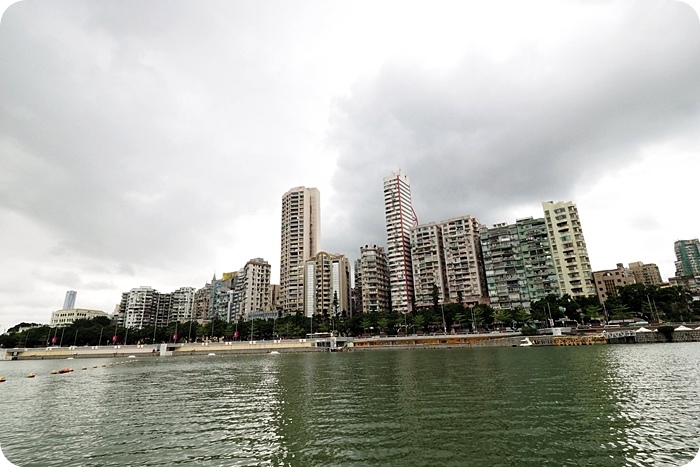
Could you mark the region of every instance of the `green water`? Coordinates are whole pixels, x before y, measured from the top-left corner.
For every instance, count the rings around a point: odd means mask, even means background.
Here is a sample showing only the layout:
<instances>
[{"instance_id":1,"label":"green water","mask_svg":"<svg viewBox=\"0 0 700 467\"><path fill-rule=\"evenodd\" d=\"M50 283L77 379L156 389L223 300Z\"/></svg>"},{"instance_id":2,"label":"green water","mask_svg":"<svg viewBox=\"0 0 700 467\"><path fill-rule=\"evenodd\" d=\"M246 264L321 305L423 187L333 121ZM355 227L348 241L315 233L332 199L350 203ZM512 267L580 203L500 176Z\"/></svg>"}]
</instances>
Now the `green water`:
<instances>
[{"instance_id":1,"label":"green water","mask_svg":"<svg viewBox=\"0 0 700 467\"><path fill-rule=\"evenodd\" d=\"M92 360L0 362L0 371L8 380L0 386L0 447L7 458L18 466L160 466L183 465L210 466L255 465L326 466L559 466L686 465L700 447L700 421L697 414L700 389L700 343L668 344L571 347L413 350L310 354L151 358L103 369L101 363L127 360ZM70 365L77 371L63 375L49 375L51 369ZM32 370L38 374L33 380L23 377Z\"/></svg>"}]
</instances>

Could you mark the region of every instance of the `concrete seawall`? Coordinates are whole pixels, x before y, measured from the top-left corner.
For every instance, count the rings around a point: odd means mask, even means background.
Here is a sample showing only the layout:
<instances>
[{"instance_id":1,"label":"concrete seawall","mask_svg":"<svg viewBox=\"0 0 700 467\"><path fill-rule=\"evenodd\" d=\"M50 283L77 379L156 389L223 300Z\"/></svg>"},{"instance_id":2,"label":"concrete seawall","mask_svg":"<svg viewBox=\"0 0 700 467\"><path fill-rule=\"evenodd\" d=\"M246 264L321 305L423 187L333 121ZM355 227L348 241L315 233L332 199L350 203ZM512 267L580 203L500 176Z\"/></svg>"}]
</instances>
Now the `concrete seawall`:
<instances>
[{"instance_id":1,"label":"concrete seawall","mask_svg":"<svg viewBox=\"0 0 700 467\"><path fill-rule=\"evenodd\" d=\"M700 342L700 330L693 330L689 331L674 331L669 334L672 340L668 340L665 334L657 332L646 332L636 333L635 337L636 339L636 343L655 343L678 342Z\"/></svg>"},{"instance_id":2,"label":"concrete seawall","mask_svg":"<svg viewBox=\"0 0 700 467\"><path fill-rule=\"evenodd\" d=\"M455 348L470 347L476 348L491 347L518 347L524 342L525 337L516 333L504 333L502 334L483 334L356 338L302 339L295 339L268 341L172 344L114 346L29 348L5 349L0 355L0 359L9 360L25 360L83 358L123 358L132 355L139 357L180 356L207 355L212 353L216 355L257 354L275 352L326 352L337 346L337 350L354 351L381 349ZM576 346L606 344L662 343L671 342L700 342L700 330L673 331L670 342L664 333L623 331L606 334L570 335L555 336L549 335L528 336L531 346Z\"/></svg>"}]
</instances>

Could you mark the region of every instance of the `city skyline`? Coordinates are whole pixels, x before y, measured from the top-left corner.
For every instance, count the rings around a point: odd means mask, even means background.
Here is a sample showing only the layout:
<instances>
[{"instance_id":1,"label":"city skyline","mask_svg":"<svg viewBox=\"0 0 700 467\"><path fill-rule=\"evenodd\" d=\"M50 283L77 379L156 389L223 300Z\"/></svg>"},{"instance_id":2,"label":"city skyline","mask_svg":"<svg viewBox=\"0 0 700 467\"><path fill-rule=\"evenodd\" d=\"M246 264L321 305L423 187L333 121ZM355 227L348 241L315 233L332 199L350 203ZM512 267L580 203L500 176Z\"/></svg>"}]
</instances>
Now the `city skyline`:
<instances>
[{"instance_id":1,"label":"city skyline","mask_svg":"<svg viewBox=\"0 0 700 467\"><path fill-rule=\"evenodd\" d=\"M414 208L422 224L471 214L487 226L531 216L538 217L542 200L572 200L578 207L593 271L637 261L658 264L664 280L675 273L674 241L699 237L700 221L688 214L698 169L700 140L700 27L695 2L506 2L464 5L460 2L384 2L378 5L344 1L261 4L212 0L133 3L58 0L54 2L0 2L5 8L0 25L0 57L6 65L0 73L0 265L0 329L22 321L46 321L50 312L60 308L66 290L78 290L80 306L111 312L121 293L144 284L166 291L200 285L214 274L236 270L253 256L271 261L273 284L278 282L280 195L296 184L320 189L323 237L318 249L357 258L360 245L386 245L381 178L395 170L409 174Z\"/></svg>"},{"instance_id":2,"label":"city skyline","mask_svg":"<svg viewBox=\"0 0 700 467\"><path fill-rule=\"evenodd\" d=\"M527 250L540 256L526 259L528 273L519 286L525 288L518 296L526 298L531 285L530 274L534 273L538 282L554 279L551 290L540 289L529 291L531 297L505 307L529 307L529 302L547 295L598 296L601 301L605 299L594 285L593 276L607 277L612 269L591 270L576 204L570 201L541 202L544 217L528 217L488 226L468 215L437 222L418 224L416 217L410 217L409 246L412 265L408 272L414 292L413 301L418 308L432 304L432 285L438 286L439 303L458 303L461 297L465 304L485 303L502 309L504 300L496 291L504 281L488 279L489 285L486 289L487 277L516 274L516 263L505 266L514 259L518 262L523 258L511 248L520 248L520 243L528 244ZM145 293L163 296L177 295L181 291L190 289L191 299L203 293L207 301L199 312L195 303L184 318L173 308L179 319L211 319L214 315L228 322L247 317L256 309L261 313L275 311L269 305L273 295L279 294L282 285L270 283L270 264L262 258L253 258L237 272L224 272L220 279L215 275L201 288L185 286L171 292L158 291L149 286L141 286L122 293L121 302L115 306L115 317L123 325L131 320L131 326L142 327L144 319L141 295ZM280 300L278 310L286 314L302 313L307 316L329 311L340 291L339 311L350 312L351 276L358 277L358 269L352 270L347 254L319 251L302 262L301 282L293 284L293 290L302 289L303 309L295 309L298 300L286 303ZM282 237L282 251L289 250L285 243L307 243L306 250L314 243L309 237L320 238L320 229L310 236L292 234L290 220L296 220L307 227L300 230L309 232L309 226L321 224L316 207L310 210L309 205L316 205L321 193L316 188L294 187L283 196ZM255 288L255 298L247 297L242 309L237 311L228 306L228 316L216 311L217 306L209 304L212 288L236 276L241 280L250 275L250 264L266 266L265 289ZM629 269L617 262L616 268L641 283L660 285L670 278L655 278L659 266L640 262L629 262ZM366 253L384 255L385 270L387 304L391 294L389 258L384 246L359 246L359 254L353 264L376 277L376 265L369 269L362 265ZM386 208L392 195L387 193L387 181L401 179L406 206L410 209L410 188L408 175L397 172L384 178ZM366 301L365 290L361 285L357 313L365 310L405 312L405 301L400 298L398 307L378 308ZM688 257L679 252L678 244L692 246L691 262L700 265L699 239L675 241L676 256ZM492 262L491 242L499 243L508 238L505 249L497 246L499 261ZM139 315L134 318L133 311L125 313L126 300L134 300L140 302L135 308ZM66 306L70 296L73 306L77 291L66 291L63 308L52 312L75 308ZM390 224L401 216L387 215L387 244L392 241ZM378 291L376 281L372 287L372 303L376 303ZM311 211L310 219L297 215L290 216L290 210L298 214ZM578 249L574 255L574 246L560 241L575 241ZM453 282L455 274L470 280ZM546 230L554 232L555 244L547 235ZM251 308L250 299L258 300L259 306ZM546 268L541 255L550 255ZM480 264L485 266L486 277L482 277ZM403 272L405 266L401 262L396 269ZM606 284L607 289L614 292L615 285ZM482 244L488 251L481 252ZM232 301L239 303L240 296ZM363 285L366 278L361 274Z\"/></svg>"}]
</instances>

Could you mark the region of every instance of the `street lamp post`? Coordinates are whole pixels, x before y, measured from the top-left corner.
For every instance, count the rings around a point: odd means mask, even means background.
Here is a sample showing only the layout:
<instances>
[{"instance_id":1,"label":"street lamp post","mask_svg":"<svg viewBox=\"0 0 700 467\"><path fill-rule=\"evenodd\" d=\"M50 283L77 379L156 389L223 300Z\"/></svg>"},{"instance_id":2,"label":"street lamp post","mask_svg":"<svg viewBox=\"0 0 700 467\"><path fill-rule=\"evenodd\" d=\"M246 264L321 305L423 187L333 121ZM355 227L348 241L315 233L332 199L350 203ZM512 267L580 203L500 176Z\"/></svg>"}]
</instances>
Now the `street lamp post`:
<instances>
[{"instance_id":1,"label":"street lamp post","mask_svg":"<svg viewBox=\"0 0 700 467\"><path fill-rule=\"evenodd\" d=\"M446 324L444 312L444 304L441 304L442 318L443 324L444 334L447 335Z\"/></svg>"}]
</instances>

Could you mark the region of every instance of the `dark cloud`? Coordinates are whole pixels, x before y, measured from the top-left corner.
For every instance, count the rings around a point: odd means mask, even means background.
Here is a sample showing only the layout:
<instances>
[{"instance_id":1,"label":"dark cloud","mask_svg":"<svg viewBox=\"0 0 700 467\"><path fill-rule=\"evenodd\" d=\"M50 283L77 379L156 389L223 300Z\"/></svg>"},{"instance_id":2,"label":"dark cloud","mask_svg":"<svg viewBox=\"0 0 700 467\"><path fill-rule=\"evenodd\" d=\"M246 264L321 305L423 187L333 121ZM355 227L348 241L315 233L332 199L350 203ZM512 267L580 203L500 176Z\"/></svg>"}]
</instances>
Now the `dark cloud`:
<instances>
[{"instance_id":1,"label":"dark cloud","mask_svg":"<svg viewBox=\"0 0 700 467\"><path fill-rule=\"evenodd\" d=\"M516 205L533 205L538 210L521 213L520 217L540 214L540 200L570 200L580 185L595 182L600 175L638 160L641 145L698 129L700 102L700 29L696 13L685 4L676 2L641 2L628 9L625 17L613 26L603 17L594 35L587 31L576 31L576 40L550 54L538 53L527 46L503 62L474 53L466 53L459 65L448 71L435 70L417 63L387 63L375 77L357 82L350 96L336 100L331 139L339 152L338 169L333 180L337 200L343 200L342 237L338 231L334 248L356 250L361 243L385 242L381 191L382 177L400 168L411 177L414 206L421 222L437 221L469 213L488 223L515 220L503 217Z\"/></svg>"}]
</instances>

